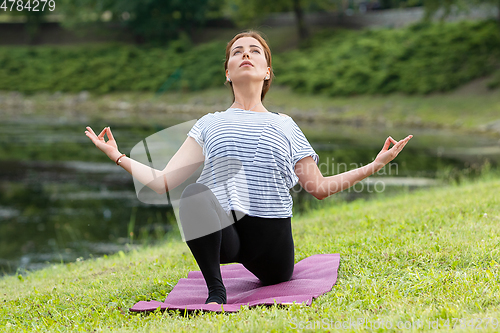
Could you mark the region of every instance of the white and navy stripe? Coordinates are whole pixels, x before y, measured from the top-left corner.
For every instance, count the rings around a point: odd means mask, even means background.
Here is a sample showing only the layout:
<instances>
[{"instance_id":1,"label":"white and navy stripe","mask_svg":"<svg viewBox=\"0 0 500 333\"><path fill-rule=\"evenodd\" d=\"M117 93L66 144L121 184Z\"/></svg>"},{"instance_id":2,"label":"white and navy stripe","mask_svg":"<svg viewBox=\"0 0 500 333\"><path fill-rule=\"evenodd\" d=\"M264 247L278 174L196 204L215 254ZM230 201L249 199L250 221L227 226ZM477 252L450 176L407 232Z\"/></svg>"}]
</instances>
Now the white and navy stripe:
<instances>
[{"instance_id":1,"label":"white and navy stripe","mask_svg":"<svg viewBox=\"0 0 500 333\"><path fill-rule=\"evenodd\" d=\"M320 161L318 156L298 126L291 117L265 112L258 112L234 108L230 108L223 112L208 113L197 121L188 134L196 140L203 149L205 163L202 173L196 182L208 186L213 192L226 212L232 209L241 211L251 216L270 218L278 218L291 217L293 201L289 191L299 180L294 171L295 163L306 156L312 156L316 164Z\"/></svg>"}]
</instances>

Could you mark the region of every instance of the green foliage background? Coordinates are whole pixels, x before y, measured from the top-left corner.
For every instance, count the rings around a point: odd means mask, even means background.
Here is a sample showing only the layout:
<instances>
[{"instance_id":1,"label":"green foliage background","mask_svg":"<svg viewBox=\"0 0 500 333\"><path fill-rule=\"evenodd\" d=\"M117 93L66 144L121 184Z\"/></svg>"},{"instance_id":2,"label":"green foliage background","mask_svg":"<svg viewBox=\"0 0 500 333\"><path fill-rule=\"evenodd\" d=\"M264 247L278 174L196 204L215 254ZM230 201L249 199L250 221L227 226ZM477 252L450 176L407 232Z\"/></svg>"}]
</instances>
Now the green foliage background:
<instances>
[{"instance_id":1,"label":"green foliage background","mask_svg":"<svg viewBox=\"0 0 500 333\"><path fill-rule=\"evenodd\" d=\"M51 91L76 92L87 90L98 94L116 91L157 91L179 68L181 75L177 80L169 80L171 90L181 88L194 90L222 85L225 78L223 68L225 43L214 42L201 45L191 49L183 43L171 43L169 48L149 47L140 47L122 44L88 45L78 46L6 47L0 50L0 90L16 90L28 94L40 91Z\"/></svg>"},{"instance_id":2,"label":"green foliage background","mask_svg":"<svg viewBox=\"0 0 500 333\"><path fill-rule=\"evenodd\" d=\"M125 1L107 0L58 0L57 5L57 12L62 14L62 27L72 30L77 34L86 29L83 28L99 25L103 14L111 14L109 20L124 27L133 34L137 41L146 42L164 46L168 40L176 39L180 34L188 32L192 34L197 28L202 27L208 19L219 15L223 2L216 0L193 0L185 1L173 0L169 1L159 0L129 0ZM128 14L128 19L123 17L124 12Z\"/></svg>"},{"instance_id":3,"label":"green foliage background","mask_svg":"<svg viewBox=\"0 0 500 333\"><path fill-rule=\"evenodd\" d=\"M500 33L496 21L471 22L463 21L458 23L430 24L420 23L404 29L389 29L356 31L326 32L315 36L310 42L308 48L282 55L276 63L275 69L280 83L290 86L297 91L311 93L323 92L332 95L370 94L398 92L409 93L426 93L451 90L475 78L492 73L500 64Z\"/></svg>"},{"instance_id":4,"label":"green foliage background","mask_svg":"<svg viewBox=\"0 0 500 333\"><path fill-rule=\"evenodd\" d=\"M281 54L274 54L273 64L276 77L275 83L289 86L298 92L323 93L333 96L360 94L380 94L396 92L425 94L431 92L451 90L473 79L497 71L490 84L493 88L499 84L500 46L500 31L495 20L477 22L439 23L422 23L402 29L388 29L353 31L325 31L316 35L301 49ZM86 90L99 94L115 91L148 91L153 92L163 89L197 90L220 86L224 83L224 42L212 42L192 47L188 40L180 39L167 47L137 46L118 44L72 46L6 47L0 49L0 90L14 90L28 94L40 91L50 91L77 92Z\"/></svg>"}]
</instances>

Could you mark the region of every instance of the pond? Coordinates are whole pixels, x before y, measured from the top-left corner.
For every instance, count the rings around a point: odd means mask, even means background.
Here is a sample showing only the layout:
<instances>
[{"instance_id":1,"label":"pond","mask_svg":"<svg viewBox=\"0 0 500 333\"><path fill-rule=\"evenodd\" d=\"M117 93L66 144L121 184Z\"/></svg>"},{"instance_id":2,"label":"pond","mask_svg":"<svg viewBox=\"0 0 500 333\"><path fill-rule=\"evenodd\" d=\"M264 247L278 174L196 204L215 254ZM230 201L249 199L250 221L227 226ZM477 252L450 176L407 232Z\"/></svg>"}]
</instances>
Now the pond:
<instances>
[{"instance_id":1,"label":"pond","mask_svg":"<svg viewBox=\"0 0 500 333\"><path fill-rule=\"evenodd\" d=\"M145 204L138 200L131 175L116 165L97 149L84 134L86 123L52 122L32 118L15 121L4 121L0 126L0 274L8 274L41 268L51 263L69 262L129 250L142 244L165 241L170 234L178 233L176 220L171 206ZM325 176L339 173L371 162L381 148L388 134L398 140L411 133L415 136L393 163L357 186L322 201L316 200L297 185L291 190L294 201L294 215L315 206L333 204L339 201L373 197L379 195L391 195L421 187L438 186L450 180L476 176L486 160L495 168L500 164L500 147L498 138L482 135L465 135L460 132L449 130L373 126L369 127L314 122L298 123L320 157L319 168ZM121 151L128 154L136 143L149 136L181 121L172 119L170 123L147 126L128 124L90 123L95 131L110 124Z\"/></svg>"}]
</instances>

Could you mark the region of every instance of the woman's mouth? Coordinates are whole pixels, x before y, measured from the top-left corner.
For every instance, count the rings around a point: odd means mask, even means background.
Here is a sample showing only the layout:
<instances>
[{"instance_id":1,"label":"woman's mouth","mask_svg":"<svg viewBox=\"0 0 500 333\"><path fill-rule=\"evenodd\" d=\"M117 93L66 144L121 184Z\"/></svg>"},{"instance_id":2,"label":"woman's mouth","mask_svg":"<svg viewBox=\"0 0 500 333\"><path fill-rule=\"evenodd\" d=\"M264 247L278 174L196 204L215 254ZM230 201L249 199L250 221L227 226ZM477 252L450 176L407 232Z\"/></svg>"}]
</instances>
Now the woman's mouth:
<instances>
[{"instance_id":1,"label":"woman's mouth","mask_svg":"<svg viewBox=\"0 0 500 333\"><path fill-rule=\"evenodd\" d=\"M250 61L246 60L247 61L243 61L240 65L240 67L248 66L253 67L253 65Z\"/></svg>"}]
</instances>

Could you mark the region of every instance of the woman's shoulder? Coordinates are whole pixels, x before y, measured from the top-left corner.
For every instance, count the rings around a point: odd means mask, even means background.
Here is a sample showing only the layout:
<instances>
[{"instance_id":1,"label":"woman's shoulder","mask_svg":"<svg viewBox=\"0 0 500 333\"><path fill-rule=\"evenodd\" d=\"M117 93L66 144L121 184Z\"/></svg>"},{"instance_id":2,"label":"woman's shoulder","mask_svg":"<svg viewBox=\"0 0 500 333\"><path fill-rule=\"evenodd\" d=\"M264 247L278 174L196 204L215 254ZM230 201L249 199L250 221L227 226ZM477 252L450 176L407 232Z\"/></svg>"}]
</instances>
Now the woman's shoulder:
<instances>
[{"instance_id":1,"label":"woman's shoulder","mask_svg":"<svg viewBox=\"0 0 500 333\"><path fill-rule=\"evenodd\" d=\"M279 115L280 117L276 119L279 119L279 123L283 124L284 126L288 127L292 126L292 127L296 125L295 121L294 120L291 116L288 115L283 113L279 113L275 112L275 114Z\"/></svg>"},{"instance_id":2,"label":"woman's shoulder","mask_svg":"<svg viewBox=\"0 0 500 333\"><path fill-rule=\"evenodd\" d=\"M213 119L224 115L225 113L225 111L216 111L212 112L206 113L199 118L200 119L202 119L206 121L210 119Z\"/></svg>"},{"instance_id":3,"label":"woman's shoulder","mask_svg":"<svg viewBox=\"0 0 500 333\"><path fill-rule=\"evenodd\" d=\"M283 113L273 112L274 113L280 116L285 117L291 118L291 117Z\"/></svg>"}]
</instances>

